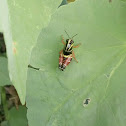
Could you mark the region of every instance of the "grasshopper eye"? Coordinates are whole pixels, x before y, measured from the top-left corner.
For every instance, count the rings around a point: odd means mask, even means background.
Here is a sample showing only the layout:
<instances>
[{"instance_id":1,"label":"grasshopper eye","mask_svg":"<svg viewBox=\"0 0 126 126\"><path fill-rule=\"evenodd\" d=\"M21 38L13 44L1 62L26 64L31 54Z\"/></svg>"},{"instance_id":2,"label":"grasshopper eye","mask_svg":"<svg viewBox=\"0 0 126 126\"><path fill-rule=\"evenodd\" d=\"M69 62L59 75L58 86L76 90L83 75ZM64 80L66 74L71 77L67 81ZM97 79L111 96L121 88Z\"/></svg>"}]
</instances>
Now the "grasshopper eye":
<instances>
[{"instance_id":1,"label":"grasshopper eye","mask_svg":"<svg viewBox=\"0 0 126 126\"><path fill-rule=\"evenodd\" d=\"M73 44L75 42L72 40L71 39L70 44Z\"/></svg>"}]
</instances>

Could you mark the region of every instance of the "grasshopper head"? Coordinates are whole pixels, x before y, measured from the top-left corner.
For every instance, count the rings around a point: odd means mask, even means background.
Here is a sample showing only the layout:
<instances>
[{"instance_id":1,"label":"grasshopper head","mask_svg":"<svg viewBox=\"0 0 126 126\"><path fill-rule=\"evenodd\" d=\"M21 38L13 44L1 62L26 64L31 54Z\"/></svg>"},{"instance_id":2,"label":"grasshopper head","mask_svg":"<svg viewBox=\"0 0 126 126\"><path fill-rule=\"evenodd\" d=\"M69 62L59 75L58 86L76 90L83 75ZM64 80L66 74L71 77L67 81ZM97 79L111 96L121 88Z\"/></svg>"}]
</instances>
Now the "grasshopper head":
<instances>
[{"instance_id":1,"label":"grasshopper head","mask_svg":"<svg viewBox=\"0 0 126 126\"><path fill-rule=\"evenodd\" d=\"M67 51L71 51L73 46L74 41L71 39L67 39L66 42L66 46L65 50Z\"/></svg>"}]
</instances>

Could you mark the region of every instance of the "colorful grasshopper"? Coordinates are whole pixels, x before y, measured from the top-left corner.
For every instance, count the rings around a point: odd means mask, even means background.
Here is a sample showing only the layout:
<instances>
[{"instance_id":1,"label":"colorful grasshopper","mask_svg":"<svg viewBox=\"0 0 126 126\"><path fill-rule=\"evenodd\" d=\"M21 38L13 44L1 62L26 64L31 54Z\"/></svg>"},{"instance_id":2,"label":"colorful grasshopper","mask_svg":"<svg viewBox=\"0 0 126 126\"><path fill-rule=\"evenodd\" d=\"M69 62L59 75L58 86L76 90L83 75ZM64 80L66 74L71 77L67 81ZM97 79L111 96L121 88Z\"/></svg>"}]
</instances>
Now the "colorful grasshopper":
<instances>
[{"instance_id":1,"label":"colorful grasshopper","mask_svg":"<svg viewBox=\"0 0 126 126\"><path fill-rule=\"evenodd\" d=\"M78 62L75 57L74 51L71 49L76 48L78 48L80 44L79 44L75 46L73 46L74 42L72 39L73 39L73 37L74 37L78 34L75 35L71 38L69 36L66 31L65 31L69 38L70 39L66 39L66 43L65 44L64 39L62 35L62 42L65 46L64 49L63 49L58 53L60 54L59 59L59 69L61 69L63 71L70 62L71 62L72 58L73 57L77 63L78 63Z\"/></svg>"}]
</instances>

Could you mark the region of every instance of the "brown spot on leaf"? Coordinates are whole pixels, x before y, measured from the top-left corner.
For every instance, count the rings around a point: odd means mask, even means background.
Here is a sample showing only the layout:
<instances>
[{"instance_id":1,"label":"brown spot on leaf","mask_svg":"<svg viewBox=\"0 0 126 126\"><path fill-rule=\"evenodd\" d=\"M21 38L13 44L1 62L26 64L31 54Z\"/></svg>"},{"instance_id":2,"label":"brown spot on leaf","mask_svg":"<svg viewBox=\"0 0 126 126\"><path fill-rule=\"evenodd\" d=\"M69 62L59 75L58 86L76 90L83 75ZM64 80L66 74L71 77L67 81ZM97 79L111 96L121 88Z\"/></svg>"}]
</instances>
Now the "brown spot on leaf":
<instances>
[{"instance_id":1,"label":"brown spot on leaf","mask_svg":"<svg viewBox=\"0 0 126 126\"><path fill-rule=\"evenodd\" d=\"M13 42L13 45L16 45L16 42Z\"/></svg>"},{"instance_id":2,"label":"brown spot on leaf","mask_svg":"<svg viewBox=\"0 0 126 126\"><path fill-rule=\"evenodd\" d=\"M17 48L13 47L13 53L16 54L16 49Z\"/></svg>"},{"instance_id":3,"label":"brown spot on leaf","mask_svg":"<svg viewBox=\"0 0 126 126\"><path fill-rule=\"evenodd\" d=\"M13 52L15 55L17 51L16 46L17 43L15 42L13 42Z\"/></svg>"}]
</instances>

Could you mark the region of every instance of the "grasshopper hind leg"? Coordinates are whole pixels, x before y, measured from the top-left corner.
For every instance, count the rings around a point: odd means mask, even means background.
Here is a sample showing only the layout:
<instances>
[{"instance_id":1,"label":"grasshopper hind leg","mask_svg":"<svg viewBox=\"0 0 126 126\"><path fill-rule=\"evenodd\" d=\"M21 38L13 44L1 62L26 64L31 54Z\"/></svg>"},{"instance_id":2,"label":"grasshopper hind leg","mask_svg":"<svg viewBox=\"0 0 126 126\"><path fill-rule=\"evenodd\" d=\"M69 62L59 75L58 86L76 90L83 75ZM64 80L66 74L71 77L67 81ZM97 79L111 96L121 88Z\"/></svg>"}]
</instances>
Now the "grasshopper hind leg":
<instances>
[{"instance_id":1,"label":"grasshopper hind leg","mask_svg":"<svg viewBox=\"0 0 126 126\"><path fill-rule=\"evenodd\" d=\"M60 51L59 62L59 69L62 70L63 60L63 50Z\"/></svg>"}]
</instances>

